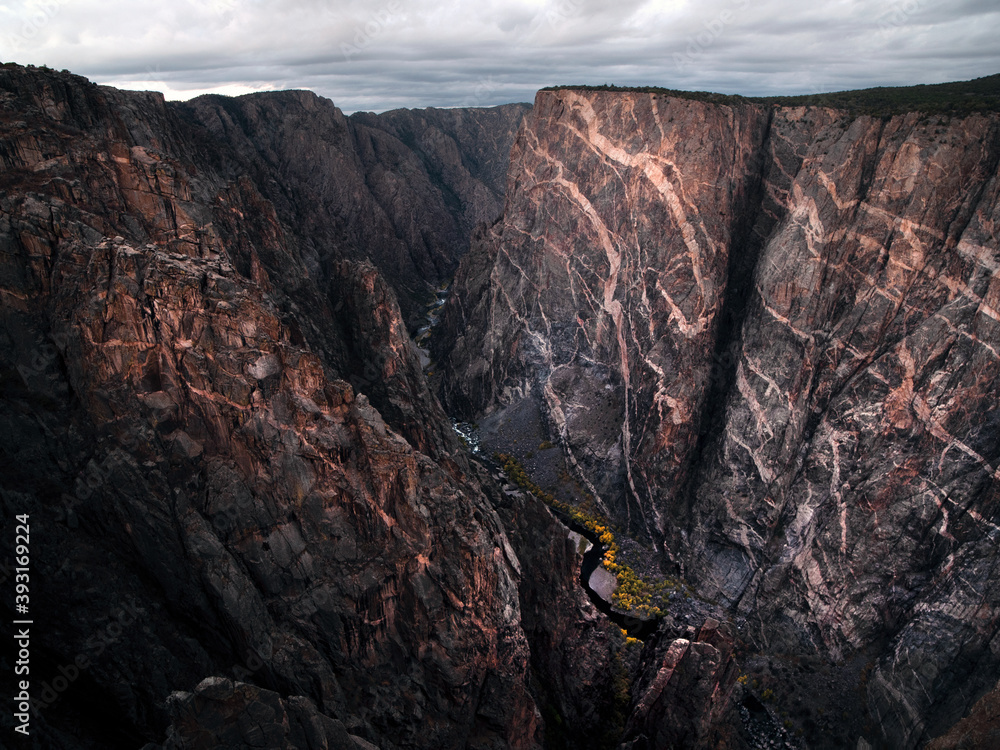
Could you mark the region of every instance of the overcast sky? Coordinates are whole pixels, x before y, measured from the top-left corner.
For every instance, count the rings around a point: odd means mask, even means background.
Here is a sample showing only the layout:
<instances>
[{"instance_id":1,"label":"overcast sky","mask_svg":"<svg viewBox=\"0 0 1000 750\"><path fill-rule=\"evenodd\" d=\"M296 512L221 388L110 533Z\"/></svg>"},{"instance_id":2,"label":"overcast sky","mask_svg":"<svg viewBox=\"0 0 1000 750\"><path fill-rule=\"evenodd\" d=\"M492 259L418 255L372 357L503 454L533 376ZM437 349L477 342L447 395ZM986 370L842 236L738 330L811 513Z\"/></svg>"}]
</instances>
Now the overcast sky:
<instances>
[{"instance_id":1,"label":"overcast sky","mask_svg":"<svg viewBox=\"0 0 1000 750\"><path fill-rule=\"evenodd\" d=\"M68 69L96 81L124 88L158 90L177 100L209 91L234 94L273 89L307 88L330 98L346 112L429 106L483 106L532 99L537 88L557 84L649 85L750 95L807 93L865 87L964 80L1000 72L1000 3L996 0L903 0L893 3L864 0L706 0L482 0L475 2L412 0L341 1L305 0L29 0L0 3L0 60Z\"/></svg>"}]
</instances>

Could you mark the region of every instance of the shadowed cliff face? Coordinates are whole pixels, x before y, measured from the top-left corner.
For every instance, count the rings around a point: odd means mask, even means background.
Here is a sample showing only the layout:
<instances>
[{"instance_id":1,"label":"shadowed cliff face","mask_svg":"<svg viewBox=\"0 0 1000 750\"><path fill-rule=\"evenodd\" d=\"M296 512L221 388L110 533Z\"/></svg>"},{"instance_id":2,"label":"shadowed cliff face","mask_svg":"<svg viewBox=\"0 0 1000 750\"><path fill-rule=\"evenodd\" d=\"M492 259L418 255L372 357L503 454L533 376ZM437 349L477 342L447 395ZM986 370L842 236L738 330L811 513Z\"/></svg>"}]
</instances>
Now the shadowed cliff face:
<instances>
[{"instance_id":1,"label":"shadowed cliff face","mask_svg":"<svg viewBox=\"0 0 1000 750\"><path fill-rule=\"evenodd\" d=\"M249 160L238 137L231 148L153 95L103 89L74 76L6 67L0 71L0 448L3 528L27 512L32 526L33 697L43 701L32 727L46 747L230 746L441 748L537 747L545 732L538 702L555 706L583 737L605 723L610 661L621 640L575 586L576 553L548 511L532 504L518 511L464 454L425 382L392 289L370 263L331 256L317 275L304 236L257 180L266 169L235 175ZM64 690L42 691L65 667L83 664ZM547 571L536 582L522 559Z\"/></svg>"},{"instance_id":2,"label":"shadowed cliff face","mask_svg":"<svg viewBox=\"0 0 1000 750\"><path fill-rule=\"evenodd\" d=\"M332 102L305 90L233 98L208 95L174 107L183 118L202 124L213 135L207 142L214 152L236 158L224 167L230 174L250 174L297 242L309 273L322 279L336 260L369 257L393 286L411 329L422 312L431 290L450 280L475 225L500 215L509 148L527 106L517 104L487 109L399 111L378 115L362 112L346 118Z\"/></svg>"},{"instance_id":3,"label":"shadowed cliff face","mask_svg":"<svg viewBox=\"0 0 1000 750\"><path fill-rule=\"evenodd\" d=\"M900 747L914 747L952 725L995 680L1000 657L997 555L1000 444L995 425L1000 341L1000 254L998 250L1000 123L996 116L850 118L834 110L729 107L644 93L541 92L514 149L504 218L474 241L444 313L436 354L447 363L442 390L450 408L471 418L534 397L544 406L552 433L610 515L637 535L651 537L705 596L732 608L757 650L792 655L819 654L834 664L856 661L850 687L814 699L851 708L858 733Z\"/></svg>"}]
</instances>

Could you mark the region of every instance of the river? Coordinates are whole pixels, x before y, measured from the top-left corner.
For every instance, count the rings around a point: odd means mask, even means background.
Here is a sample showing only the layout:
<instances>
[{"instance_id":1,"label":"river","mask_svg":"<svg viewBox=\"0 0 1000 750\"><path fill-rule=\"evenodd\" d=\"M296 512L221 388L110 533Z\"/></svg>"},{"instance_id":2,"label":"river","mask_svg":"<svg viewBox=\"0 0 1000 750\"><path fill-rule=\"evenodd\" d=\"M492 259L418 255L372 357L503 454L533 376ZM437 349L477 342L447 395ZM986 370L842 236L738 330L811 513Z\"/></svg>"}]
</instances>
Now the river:
<instances>
[{"instance_id":1,"label":"river","mask_svg":"<svg viewBox=\"0 0 1000 750\"><path fill-rule=\"evenodd\" d=\"M574 521L566 514L554 508L550 508L560 522L569 530L587 539L592 546L584 553L578 580L595 607L632 637L646 639L655 632L658 622L656 618L641 618L629 615L613 607L609 599L616 582L610 581L604 586L597 586L594 574L600 567L606 548L601 544L594 533ZM448 298L449 287L436 289L435 299L427 306L425 323L419 327L414 338L420 357L422 369L427 372L431 365L429 342L433 329L439 320L441 311ZM480 447L480 440L477 427L469 423L452 420L453 428L476 458L484 460ZM513 484L500 467L489 461L495 472L508 484ZM612 579L614 574L607 573ZM604 587L604 591L596 590Z\"/></svg>"}]
</instances>

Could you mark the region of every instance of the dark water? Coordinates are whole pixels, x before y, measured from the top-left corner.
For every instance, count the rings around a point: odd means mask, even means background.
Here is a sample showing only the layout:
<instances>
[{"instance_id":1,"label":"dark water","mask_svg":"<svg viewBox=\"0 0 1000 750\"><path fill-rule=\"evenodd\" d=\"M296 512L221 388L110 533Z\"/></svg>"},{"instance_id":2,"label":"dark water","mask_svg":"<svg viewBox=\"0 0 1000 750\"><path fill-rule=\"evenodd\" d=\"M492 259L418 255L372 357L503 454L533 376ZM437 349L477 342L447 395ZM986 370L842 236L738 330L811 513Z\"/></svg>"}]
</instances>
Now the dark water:
<instances>
[{"instance_id":1,"label":"dark water","mask_svg":"<svg viewBox=\"0 0 1000 750\"><path fill-rule=\"evenodd\" d=\"M595 534L579 524L557 509L552 509L554 514L565 526L588 539L593 546L584 554L579 577L580 582L594 606L616 624L627 632L629 636L644 640L654 634L659 622L658 618L644 619L625 614L612 608L611 604L590 587L589 580L593 572L600 565L607 548L600 544Z\"/></svg>"}]
</instances>

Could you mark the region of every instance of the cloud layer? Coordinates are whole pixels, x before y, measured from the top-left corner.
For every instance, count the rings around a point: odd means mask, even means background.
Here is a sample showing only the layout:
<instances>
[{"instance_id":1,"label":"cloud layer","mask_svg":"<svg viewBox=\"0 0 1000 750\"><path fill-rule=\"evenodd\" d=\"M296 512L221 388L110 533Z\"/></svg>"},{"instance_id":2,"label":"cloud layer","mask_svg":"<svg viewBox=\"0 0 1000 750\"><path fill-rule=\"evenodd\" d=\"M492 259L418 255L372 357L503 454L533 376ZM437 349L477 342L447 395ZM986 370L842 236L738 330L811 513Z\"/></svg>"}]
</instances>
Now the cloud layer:
<instances>
[{"instance_id":1,"label":"cloud layer","mask_svg":"<svg viewBox=\"0 0 1000 750\"><path fill-rule=\"evenodd\" d=\"M169 3L129 0L31 0L0 5L0 60L69 69L106 85L164 91L169 98L186 98L207 91L236 94L259 90L308 88L332 99L346 111L432 106L485 106L514 101L531 101L538 87L574 83L664 86L750 95L807 93L865 87L962 80L1000 72L1000 8L994 0L900 0L892 4L870 0L828 0L820 5L780 0L496 0L478 2L395 0L324 2L320 0L179 0Z\"/></svg>"}]
</instances>

